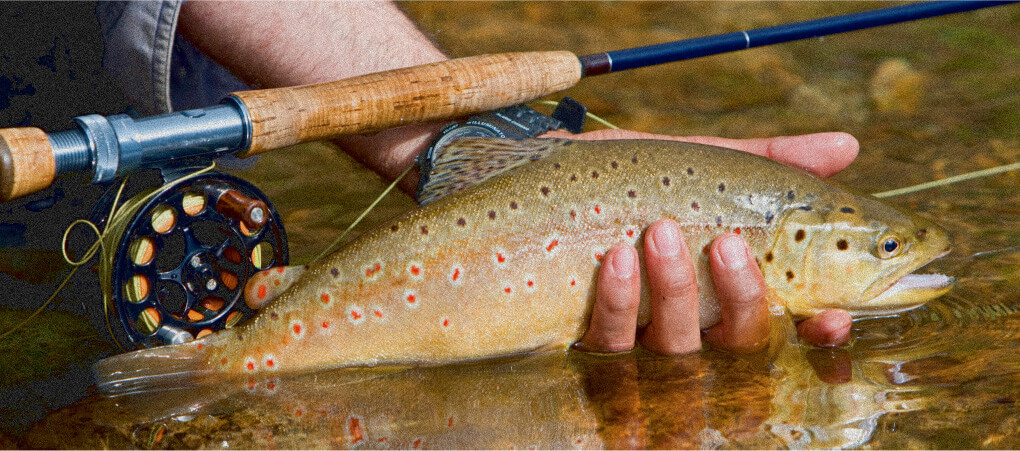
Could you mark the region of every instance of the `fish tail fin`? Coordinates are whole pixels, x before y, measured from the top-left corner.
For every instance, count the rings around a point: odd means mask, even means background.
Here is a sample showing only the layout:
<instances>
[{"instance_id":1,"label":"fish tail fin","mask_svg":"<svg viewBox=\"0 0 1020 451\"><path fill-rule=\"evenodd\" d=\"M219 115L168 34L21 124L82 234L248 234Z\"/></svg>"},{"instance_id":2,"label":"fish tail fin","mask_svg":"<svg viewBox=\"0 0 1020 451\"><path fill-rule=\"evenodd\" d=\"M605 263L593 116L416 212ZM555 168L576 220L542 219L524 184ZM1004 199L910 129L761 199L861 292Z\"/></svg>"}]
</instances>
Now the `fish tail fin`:
<instances>
[{"instance_id":1,"label":"fish tail fin","mask_svg":"<svg viewBox=\"0 0 1020 451\"><path fill-rule=\"evenodd\" d=\"M109 357L94 364L92 368L97 387L100 392L121 394L148 391L155 387L166 387L179 382L182 386L191 384L215 372L213 368L208 362L210 347L205 344L205 338L191 342L139 350Z\"/></svg>"}]
</instances>

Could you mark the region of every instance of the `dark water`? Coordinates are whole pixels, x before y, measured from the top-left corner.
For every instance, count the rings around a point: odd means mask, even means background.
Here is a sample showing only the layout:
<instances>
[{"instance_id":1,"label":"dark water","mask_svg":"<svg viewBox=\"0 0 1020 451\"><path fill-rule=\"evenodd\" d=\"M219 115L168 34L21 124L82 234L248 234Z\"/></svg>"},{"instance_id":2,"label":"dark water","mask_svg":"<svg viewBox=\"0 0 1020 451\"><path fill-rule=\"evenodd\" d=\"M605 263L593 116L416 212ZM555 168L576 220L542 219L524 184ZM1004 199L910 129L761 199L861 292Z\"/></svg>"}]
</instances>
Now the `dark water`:
<instances>
[{"instance_id":1,"label":"dark water","mask_svg":"<svg viewBox=\"0 0 1020 451\"><path fill-rule=\"evenodd\" d=\"M890 199L947 227L956 246L934 269L957 277L960 285L949 294L921 308L895 316L856 321L850 345L829 351L789 344L772 356L737 357L710 352L673 359L637 352L614 356L556 353L442 367L330 372L273 379L232 380L207 388L168 387L167 392L84 398L89 382L83 368L110 348L73 314L49 313L20 338L0 342L5 358L0 446L181 448L454 447L544 448L719 447L1018 448L1020 439L1020 173L1010 173ZM1000 8L776 46L588 79L566 93L621 127L667 134L757 137L840 130L854 134L861 143L861 157L835 179L862 192L875 192L1020 160L1020 6ZM542 3L441 3L406 3L405 8L454 56L521 50L567 49L581 54L763 26L877 7L886 3ZM311 259L382 190L383 183L322 143L268 154L242 176L264 189L277 205L288 228L293 262ZM28 304L44 295L61 270L44 250L22 250L25 260L4 270L27 282L19 292ZM397 194L372 214L364 227L412 207L412 201ZM8 325L22 314L6 312L0 319Z\"/></svg>"}]
</instances>

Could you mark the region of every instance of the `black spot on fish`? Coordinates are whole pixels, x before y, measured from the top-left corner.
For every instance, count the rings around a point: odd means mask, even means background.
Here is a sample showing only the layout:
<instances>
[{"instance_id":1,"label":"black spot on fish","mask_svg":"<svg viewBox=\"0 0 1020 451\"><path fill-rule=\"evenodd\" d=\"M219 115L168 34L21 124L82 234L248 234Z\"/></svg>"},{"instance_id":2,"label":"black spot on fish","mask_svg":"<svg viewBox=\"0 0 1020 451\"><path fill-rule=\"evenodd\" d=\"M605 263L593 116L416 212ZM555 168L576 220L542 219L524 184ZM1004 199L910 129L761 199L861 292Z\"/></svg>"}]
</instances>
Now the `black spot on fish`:
<instances>
[{"instance_id":1,"label":"black spot on fish","mask_svg":"<svg viewBox=\"0 0 1020 451\"><path fill-rule=\"evenodd\" d=\"M243 336L239 334L237 335L238 341L243 341Z\"/></svg>"},{"instance_id":2,"label":"black spot on fish","mask_svg":"<svg viewBox=\"0 0 1020 451\"><path fill-rule=\"evenodd\" d=\"M694 170L690 167L689 166L686 170L686 171L688 175L692 175L694 174Z\"/></svg>"},{"instance_id":3,"label":"black spot on fish","mask_svg":"<svg viewBox=\"0 0 1020 451\"><path fill-rule=\"evenodd\" d=\"M805 205L800 207L798 208L804 211L812 211L812 207L808 205Z\"/></svg>"},{"instance_id":4,"label":"black spot on fish","mask_svg":"<svg viewBox=\"0 0 1020 451\"><path fill-rule=\"evenodd\" d=\"M518 209L518 205L515 201L511 201L509 206L512 210L516 210Z\"/></svg>"},{"instance_id":5,"label":"black spot on fish","mask_svg":"<svg viewBox=\"0 0 1020 451\"><path fill-rule=\"evenodd\" d=\"M803 241L806 236L806 232L802 229L798 229L795 234L795 242L799 242Z\"/></svg>"},{"instance_id":6,"label":"black spot on fish","mask_svg":"<svg viewBox=\"0 0 1020 451\"><path fill-rule=\"evenodd\" d=\"M495 220L496 218L496 212L493 210L489 210L488 212L488 216L490 220Z\"/></svg>"},{"instance_id":7,"label":"black spot on fish","mask_svg":"<svg viewBox=\"0 0 1020 451\"><path fill-rule=\"evenodd\" d=\"M570 216L572 220L575 220L577 215L575 210L571 209L569 213Z\"/></svg>"},{"instance_id":8,"label":"black spot on fish","mask_svg":"<svg viewBox=\"0 0 1020 451\"><path fill-rule=\"evenodd\" d=\"M765 254L765 260L767 263L771 263L773 261L774 257L775 256L771 253L773 252L769 252Z\"/></svg>"},{"instance_id":9,"label":"black spot on fish","mask_svg":"<svg viewBox=\"0 0 1020 451\"><path fill-rule=\"evenodd\" d=\"M720 183L718 186L718 191L720 192L724 192L725 190L725 185L724 183Z\"/></svg>"},{"instance_id":10,"label":"black spot on fish","mask_svg":"<svg viewBox=\"0 0 1020 451\"><path fill-rule=\"evenodd\" d=\"M717 216L716 219L716 223L717 227L721 227L723 225L723 221L721 216Z\"/></svg>"},{"instance_id":11,"label":"black spot on fish","mask_svg":"<svg viewBox=\"0 0 1020 451\"><path fill-rule=\"evenodd\" d=\"M845 239L842 239L838 240L836 245L838 250L847 250L848 248L848 243Z\"/></svg>"},{"instance_id":12,"label":"black spot on fish","mask_svg":"<svg viewBox=\"0 0 1020 451\"><path fill-rule=\"evenodd\" d=\"M399 225L395 224L394 223L391 227L391 231L393 232L397 232L399 229Z\"/></svg>"},{"instance_id":13,"label":"black spot on fish","mask_svg":"<svg viewBox=\"0 0 1020 451\"><path fill-rule=\"evenodd\" d=\"M270 318L273 320L277 320L279 319L279 315L275 312L271 312L270 314Z\"/></svg>"},{"instance_id":14,"label":"black spot on fish","mask_svg":"<svg viewBox=\"0 0 1020 451\"><path fill-rule=\"evenodd\" d=\"M767 211L765 215L766 225L769 225L772 221L774 218L774 213L770 211Z\"/></svg>"},{"instance_id":15,"label":"black spot on fish","mask_svg":"<svg viewBox=\"0 0 1020 451\"><path fill-rule=\"evenodd\" d=\"M788 270L786 272L786 278L788 282L793 280L795 276L793 272L794 271Z\"/></svg>"},{"instance_id":16,"label":"black spot on fish","mask_svg":"<svg viewBox=\"0 0 1020 451\"><path fill-rule=\"evenodd\" d=\"M576 174L572 174L570 178L571 183L572 182L576 182L578 178Z\"/></svg>"},{"instance_id":17,"label":"black spot on fish","mask_svg":"<svg viewBox=\"0 0 1020 451\"><path fill-rule=\"evenodd\" d=\"M540 190L544 196L548 197L550 192L550 188L545 186L542 186Z\"/></svg>"},{"instance_id":18,"label":"black spot on fish","mask_svg":"<svg viewBox=\"0 0 1020 451\"><path fill-rule=\"evenodd\" d=\"M841 212L851 214L855 213L855 211L853 208L849 207L841 207L840 210Z\"/></svg>"},{"instance_id":19,"label":"black spot on fish","mask_svg":"<svg viewBox=\"0 0 1020 451\"><path fill-rule=\"evenodd\" d=\"M553 167L555 168L553 169L560 169L561 167L560 163L554 163Z\"/></svg>"},{"instance_id":20,"label":"black spot on fish","mask_svg":"<svg viewBox=\"0 0 1020 451\"><path fill-rule=\"evenodd\" d=\"M466 222L465 218L462 217L457 219L457 225L462 227L466 226Z\"/></svg>"},{"instance_id":21,"label":"black spot on fish","mask_svg":"<svg viewBox=\"0 0 1020 451\"><path fill-rule=\"evenodd\" d=\"M795 198L795 194L792 190L787 193L787 199L792 200Z\"/></svg>"},{"instance_id":22,"label":"black spot on fish","mask_svg":"<svg viewBox=\"0 0 1020 451\"><path fill-rule=\"evenodd\" d=\"M592 176L593 179L595 179L599 177L599 175L597 171L593 171L591 176Z\"/></svg>"},{"instance_id":23,"label":"black spot on fish","mask_svg":"<svg viewBox=\"0 0 1020 451\"><path fill-rule=\"evenodd\" d=\"M420 228L420 230L421 234L426 235L428 234L428 228L426 225L422 225Z\"/></svg>"},{"instance_id":24,"label":"black spot on fish","mask_svg":"<svg viewBox=\"0 0 1020 451\"><path fill-rule=\"evenodd\" d=\"M694 211L699 211L700 209L698 202L694 201L696 202L692 202L691 207Z\"/></svg>"},{"instance_id":25,"label":"black spot on fish","mask_svg":"<svg viewBox=\"0 0 1020 451\"><path fill-rule=\"evenodd\" d=\"M662 180L663 185L666 186L670 186L670 178L668 177L663 177Z\"/></svg>"},{"instance_id":26,"label":"black spot on fish","mask_svg":"<svg viewBox=\"0 0 1020 451\"><path fill-rule=\"evenodd\" d=\"M332 268L330 271L331 275L334 277L338 277L339 273L339 270L336 268Z\"/></svg>"},{"instance_id":27,"label":"black spot on fish","mask_svg":"<svg viewBox=\"0 0 1020 451\"><path fill-rule=\"evenodd\" d=\"M636 191L634 190L629 190L627 193L628 197L631 198L636 198Z\"/></svg>"},{"instance_id":28,"label":"black spot on fish","mask_svg":"<svg viewBox=\"0 0 1020 451\"><path fill-rule=\"evenodd\" d=\"M925 229L921 229L917 231L915 235L919 241L924 240L926 236L927 232L927 230Z\"/></svg>"},{"instance_id":29,"label":"black spot on fish","mask_svg":"<svg viewBox=\"0 0 1020 451\"><path fill-rule=\"evenodd\" d=\"M633 156L631 160L631 161L633 164L637 164L638 163L638 159L637 156Z\"/></svg>"},{"instance_id":30,"label":"black spot on fish","mask_svg":"<svg viewBox=\"0 0 1020 451\"><path fill-rule=\"evenodd\" d=\"M610 164L611 168L616 169L618 168L618 163L616 161L612 161Z\"/></svg>"}]
</instances>

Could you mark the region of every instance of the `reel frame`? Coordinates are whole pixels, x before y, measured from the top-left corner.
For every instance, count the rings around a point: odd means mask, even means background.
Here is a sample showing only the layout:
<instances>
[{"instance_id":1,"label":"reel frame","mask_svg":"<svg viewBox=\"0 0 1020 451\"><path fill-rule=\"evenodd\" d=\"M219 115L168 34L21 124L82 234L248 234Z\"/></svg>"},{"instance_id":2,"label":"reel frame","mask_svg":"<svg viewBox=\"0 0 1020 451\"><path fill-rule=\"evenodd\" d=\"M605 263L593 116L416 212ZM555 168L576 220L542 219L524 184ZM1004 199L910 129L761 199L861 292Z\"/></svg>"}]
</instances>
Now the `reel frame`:
<instances>
[{"instance_id":1,"label":"reel frame","mask_svg":"<svg viewBox=\"0 0 1020 451\"><path fill-rule=\"evenodd\" d=\"M251 318L255 312L244 301L244 285L258 271L289 263L286 235L281 218L264 194L253 185L240 178L219 172L209 172L182 182L156 195L137 210L119 240L112 264L112 308L106 319L114 340L125 349L130 349L185 342L237 324Z\"/></svg>"}]
</instances>

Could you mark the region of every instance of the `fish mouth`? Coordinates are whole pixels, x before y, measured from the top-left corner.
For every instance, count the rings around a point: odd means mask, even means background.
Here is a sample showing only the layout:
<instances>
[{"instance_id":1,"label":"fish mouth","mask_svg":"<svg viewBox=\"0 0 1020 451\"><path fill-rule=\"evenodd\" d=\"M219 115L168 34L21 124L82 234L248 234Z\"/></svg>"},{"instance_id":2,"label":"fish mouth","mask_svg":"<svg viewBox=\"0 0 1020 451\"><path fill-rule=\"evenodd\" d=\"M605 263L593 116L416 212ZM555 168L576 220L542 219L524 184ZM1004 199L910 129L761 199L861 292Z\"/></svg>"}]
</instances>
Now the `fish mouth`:
<instances>
[{"instance_id":1,"label":"fish mouth","mask_svg":"<svg viewBox=\"0 0 1020 451\"><path fill-rule=\"evenodd\" d=\"M898 279L876 296L870 299L861 307L862 313L873 315L895 313L915 308L930 300L938 297L949 291L955 283L955 278L942 274L935 273L929 274L918 274L910 272L904 275ZM947 250L914 269L916 270L949 253L948 250Z\"/></svg>"}]
</instances>

